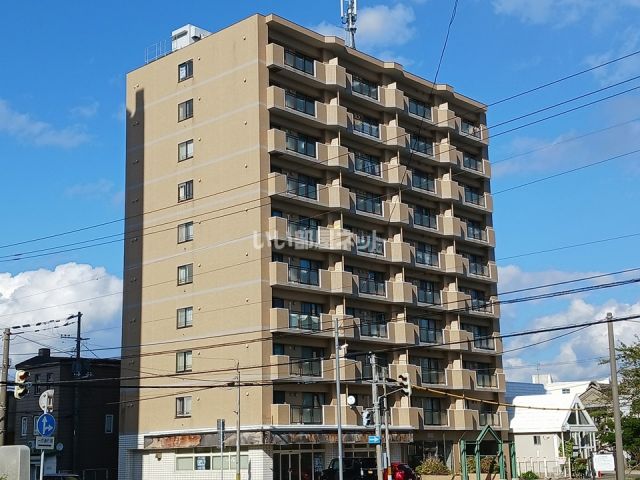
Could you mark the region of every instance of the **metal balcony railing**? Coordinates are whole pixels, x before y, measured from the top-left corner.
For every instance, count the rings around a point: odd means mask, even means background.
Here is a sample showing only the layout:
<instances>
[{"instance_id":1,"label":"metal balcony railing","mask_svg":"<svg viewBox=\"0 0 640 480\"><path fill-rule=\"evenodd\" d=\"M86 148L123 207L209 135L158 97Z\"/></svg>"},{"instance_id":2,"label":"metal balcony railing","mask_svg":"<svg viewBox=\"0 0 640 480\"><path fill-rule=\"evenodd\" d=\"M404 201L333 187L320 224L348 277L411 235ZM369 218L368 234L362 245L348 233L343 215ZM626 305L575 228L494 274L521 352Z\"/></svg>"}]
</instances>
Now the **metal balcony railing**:
<instances>
[{"instance_id":1,"label":"metal balcony railing","mask_svg":"<svg viewBox=\"0 0 640 480\"><path fill-rule=\"evenodd\" d=\"M307 314L299 312L289 312L289 328L295 328L314 331L320 331L320 317L317 315Z\"/></svg>"},{"instance_id":2,"label":"metal balcony railing","mask_svg":"<svg viewBox=\"0 0 640 480\"><path fill-rule=\"evenodd\" d=\"M318 226L311 226L305 223L292 221L290 220L288 223L288 235L291 237L308 242L314 243L318 242Z\"/></svg>"},{"instance_id":3,"label":"metal balcony railing","mask_svg":"<svg viewBox=\"0 0 640 480\"><path fill-rule=\"evenodd\" d=\"M286 137L286 149L304 155L314 158L316 158L316 140L309 138L287 134Z\"/></svg>"},{"instance_id":4,"label":"metal balcony railing","mask_svg":"<svg viewBox=\"0 0 640 480\"><path fill-rule=\"evenodd\" d=\"M366 278L358 278L359 292L367 294L384 296L386 293L385 284L386 283Z\"/></svg>"},{"instance_id":5,"label":"metal balcony railing","mask_svg":"<svg viewBox=\"0 0 640 480\"><path fill-rule=\"evenodd\" d=\"M466 134L469 135L479 138L481 137L481 133L480 128L467 121L463 120L461 120L461 132Z\"/></svg>"},{"instance_id":6,"label":"metal balcony railing","mask_svg":"<svg viewBox=\"0 0 640 480\"><path fill-rule=\"evenodd\" d=\"M288 270L288 278L289 282L304 284L309 285L319 285L319 270L306 267L295 266L293 265L289 265Z\"/></svg>"},{"instance_id":7,"label":"metal balcony railing","mask_svg":"<svg viewBox=\"0 0 640 480\"><path fill-rule=\"evenodd\" d=\"M480 263L474 262L470 262L469 265L469 273L476 275L483 276L489 276L489 270L487 265Z\"/></svg>"},{"instance_id":8,"label":"metal balcony railing","mask_svg":"<svg viewBox=\"0 0 640 480\"><path fill-rule=\"evenodd\" d=\"M476 387L491 388L497 388L497 376L494 374L490 374L486 373L476 372Z\"/></svg>"},{"instance_id":9,"label":"metal balcony railing","mask_svg":"<svg viewBox=\"0 0 640 480\"><path fill-rule=\"evenodd\" d=\"M372 123L358 118L354 118L353 123L353 130L358 132L372 137L379 138L379 124Z\"/></svg>"},{"instance_id":10,"label":"metal balcony railing","mask_svg":"<svg viewBox=\"0 0 640 480\"><path fill-rule=\"evenodd\" d=\"M430 304L437 305L441 304L441 296L440 292L436 291L432 291L423 289L418 289L417 294L418 298L418 302Z\"/></svg>"},{"instance_id":11,"label":"metal balcony railing","mask_svg":"<svg viewBox=\"0 0 640 480\"><path fill-rule=\"evenodd\" d=\"M447 411L436 411L423 409L423 421L424 425L447 425Z\"/></svg>"},{"instance_id":12,"label":"metal balcony railing","mask_svg":"<svg viewBox=\"0 0 640 480\"><path fill-rule=\"evenodd\" d=\"M439 344L443 344L443 337L442 330L425 328L419 328L419 338L421 343Z\"/></svg>"},{"instance_id":13,"label":"metal balcony railing","mask_svg":"<svg viewBox=\"0 0 640 480\"><path fill-rule=\"evenodd\" d=\"M313 116L315 116L315 101L305 96L300 95L286 90L285 97L285 106L288 108Z\"/></svg>"},{"instance_id":14,"label":"metal balcony railing","mask_svg":"<svg viewBox=\"0 0 640 480\"><path fill-rule=\"evenodd\" d=\"M372 198L361 195L356 193L356 210L362 211L378 215L382 215L382 203L380 198Z\"/></svg>"},{"instance_id":15,"label":"metal balcony railing","mask_svg":"<svg viewBox=\"0 0 640 480\"><path fill-rule=\"evenodd\" d=\"M317 200L318 194L317 184L307 182L288 176L287 179L287 193L316 200Z\"/></svg>"},{"instance_id":16,"label":"metal balcony railing","mask_svg":"<svg viewBox=\"0 0 640 480\"><path fill-rule=\"evenodd\" d=\"M321 359L291 359L290 368L290 374L294 376L311 376L318 377L322 376Z\"/></svg>"},{"instance_id":17,"label":"metal balcony railing","mask_svg":"<svg viewBox=\"0 0 640 480\"><path fill-rule=\"evenodd\" d=\"M377 176L381 176L381 168L380 161L369 158L365 156L357 155L355 157L355 170L361 172L371 175Z\"/></svg>"},{"instance_id":18,"label":"metal balcony railing","mask_svg":"<svg viewBox=\"0 0 640 480\"><path fill-rule=\"evenodd\" d=\"M417 188L427 191L431 192L435 192L435 179L432 177L418 174L414 171L412 179L412 185Z\"/></svg>"},{"instance_id":19,"label":"metal balcony railing","mask_svg":"<svg viewBox=\"0 0 640 480\"><path fill-rule=\"evenodd\" d=\"M372 337L387 338L387 323L369 322L361 319L360 330L361 335L366 336Z\"/></svg>"},{"instance_id":20,"label":"metal balcony railing","mask_svg":"<svg viewBox=\"0 0 640 480\"><path fill-rule=\"evenodd\" d=\"M291 424L323 424L322 406L315 407L298 406L291 405L290 409L291 413Z\"/></svg>"},{"instance_id":21,"label":"metal balcony railing","mask_svg":"<svg viewBox=\"0 0 640 480\"><path fill-rule=\"evenodd\" d=\"M441 370L429 370L423 369L421 373L421 378L422 384L445 384L445 372Z\"/></svg>"},{"instance_id":22,"label":"metal balcony railing","mask_svg":"<svg viewBox=\"0 0 640 480\"><path fill-rule=\"evenodd\" d=\"M416 250L416 263L424 265L435 266L439 266L439 257L438 253L433 252L425 250Z\"/></svg>"},{"instance_id":23,"label":"metal balcony railing","mask_svg":"<svg viewBox=\"0 0 640 480\"><path fill-rule=\"evenodd\" d=\"M483 169L482 165L482 161L479 160L474 157L468 155L464 155L463 160L463 167L472 170L481 172Z\"/></svg>"},{"instance_id":24,"label":"metal balcony railing","mask_svg":"<svg viewBox=\"0 0 640 480\"><path fill-rule=\"evenodd\" d=\"M501 424L500 419L500 415L497 413L479 413L479 425L482 426L490 425L491 426L500 426Z\"/></svg>"}]
</instances>

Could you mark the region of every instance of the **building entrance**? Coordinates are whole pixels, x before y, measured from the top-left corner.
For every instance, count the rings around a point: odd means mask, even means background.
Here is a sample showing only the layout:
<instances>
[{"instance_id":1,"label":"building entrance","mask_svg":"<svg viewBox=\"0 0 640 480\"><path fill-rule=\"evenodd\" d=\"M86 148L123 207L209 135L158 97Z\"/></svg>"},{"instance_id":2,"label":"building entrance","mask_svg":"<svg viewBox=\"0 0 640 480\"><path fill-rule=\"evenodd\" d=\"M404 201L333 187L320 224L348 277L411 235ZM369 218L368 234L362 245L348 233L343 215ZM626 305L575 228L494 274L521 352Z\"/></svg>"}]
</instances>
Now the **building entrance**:
<instances>
[{"instance_id":1,"label":"building entrance","mask_svg":"<svg viewBox=\"0 0 640 480\"><path fill-rule=\"evenodd\" d=\"M324 467L324 452L312 451L296 450L298 451L282 451L274 452L273 459L273 470L274 480L319 480L322 471Z\"/></svg>"}]
</instances>

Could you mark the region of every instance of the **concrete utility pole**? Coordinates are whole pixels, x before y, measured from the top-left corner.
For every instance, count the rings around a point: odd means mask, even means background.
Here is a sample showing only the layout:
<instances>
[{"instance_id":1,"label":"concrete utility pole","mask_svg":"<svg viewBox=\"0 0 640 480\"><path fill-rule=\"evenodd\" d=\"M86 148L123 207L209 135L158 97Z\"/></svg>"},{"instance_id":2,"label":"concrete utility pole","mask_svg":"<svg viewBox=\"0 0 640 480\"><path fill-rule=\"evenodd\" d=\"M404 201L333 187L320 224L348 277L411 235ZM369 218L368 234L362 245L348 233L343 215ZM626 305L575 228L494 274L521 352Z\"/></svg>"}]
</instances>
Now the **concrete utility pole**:
<instances>
[{"instance_id":1,"label":"concrete utility pole","mask_svg":"<svg viewBox=\"0 0 640 480\"><path fill-rule=\"evenodd\" d=\"M376 357L374 353L370 353L370 360L372 371L372 396L374 412L375 429L375 433L378 438L381 438L381 427L380 404L378 394L378 374ZM381 443L376 443L377 480L384 480L382 469L382 448Z\"/></svg>"},{"instance_id":2,"label":"concrete utility pole","mask_svg":"<svg viewBox=\"0 0 640 480\"><path fill-rule=\"evenodd\" d=\"M390 453L390 443L389 420L389 413L387 391L387 382L386 378L383 378L383 387L384 415L385 441L385 450L386 460L385 464L386 472L386 480L392 480L391 458Z\"/></svg>"},{"instance_id":3,"label":"concrete utility pole","mask_svg":"<svg viewBox=\"0 0 640 480\"><path fill-rule=\"evenodd\" d=\"M73 446L72 459L73 473L78 473L78 461L79 435L80 437L79 426L80 394L77 382L80 378L82 374L81 359L81 325L82 313L79 312L75 315L68 316L68 319L77 318L76 348L75 351L75 360L73 368L73 374L76 380L76 384L74 388L73 433Z\"/></svg>"},{"instance_id":4,"label":"concrete utility pole","mask_svg":"<svg viewBox=\"0 0 640 480\"><path fill-rule=\"evenodd\" d=\"M7 387L9 364L10 331L9 328L5 328L3 332L3 345L2 370L0 380L0 446L4 446L7 427L7 415L8 411L7 398Z\"/></svg>"},{"instance_id":5,"label":"concrete utility pole","mask_svg":"<svg viewBox=\"0 0 640 480\"><path fill-rule=\"evenodd\" d=\"M613 407L615 435L616 457L616 480L624 480L625 476L625 466L623 452L621 420L617 374L617 365L615 353L615 343L613 327L613 314L607 313L606 318L607 322L609 346L609 353Z\"/></svg>"},{"instance_id":6,"label":"concrete utility pole","mask_svg":"<svg viewBox=\"0 0 640 480\"><path fill-rule=\"evenodd\" d=\"M240 437L241 433L240 416L241 387L240 386L240 376L239 361L236 361L237 395L236 429L236 480L240 480L241 473L240 466L240 462L241 454L240 456L241 441Z\"/></svg>"},{"instance_id":7,"label":"concrete utility pole","mask_svg":"<svg viewBox=\"0 0 640 480\"><path fill-rule=\"evenodd\" d=\"M338 448L338 458L339 480L343 480L343 452L342 429L341 406L341 399L340 358L339 353L340 349L339 344L339 320L337 316L334 319L334 332L335 354L336 405L337 440Z\"/></svg>"}]
</instances>

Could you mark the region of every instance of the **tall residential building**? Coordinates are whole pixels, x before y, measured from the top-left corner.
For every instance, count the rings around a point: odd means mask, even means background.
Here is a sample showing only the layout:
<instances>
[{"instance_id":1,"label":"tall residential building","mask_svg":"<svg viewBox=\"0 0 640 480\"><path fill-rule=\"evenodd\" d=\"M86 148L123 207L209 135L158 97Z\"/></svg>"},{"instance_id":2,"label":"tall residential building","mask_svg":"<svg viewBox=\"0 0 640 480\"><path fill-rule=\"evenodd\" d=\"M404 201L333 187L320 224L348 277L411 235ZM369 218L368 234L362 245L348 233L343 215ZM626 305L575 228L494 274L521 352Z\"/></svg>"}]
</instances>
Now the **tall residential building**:
<instances>
[{"instance_id":1,"label":"tall residential building","mask_svg":"<svg viewBox=\"0 0 640 480\"><path fill-rule=\"evenodd\" d=\"M455 467L459 460L458 440L489 424L506 436L508 420L505 409L469 399L503 400L505 390L497 306L491 303L497 293L485 106L455 92L451 86L432 83L405 71L398 63L384 62L273 15L255 15L213 34L189 25L173 33L173 49L127 76L127 192L122 374L132 388L123 390L121 410L120 479L178 478L192 470L211 470L206 478L235 478L236 361L240 368L241 479L314 480L337 454L337 436L333 325L338 319L342 378L341 412L346 456L369 456L375 450L366 443L372 428L362 425L361 413L372 404L370 351L389 378L408 373L413 383L457 396L415 390L410 399L394 392L389 398L393 460L415 461L431 453ZM225 450L219 451L218 419L226 419Z\"/></svg>"}]
</instances>

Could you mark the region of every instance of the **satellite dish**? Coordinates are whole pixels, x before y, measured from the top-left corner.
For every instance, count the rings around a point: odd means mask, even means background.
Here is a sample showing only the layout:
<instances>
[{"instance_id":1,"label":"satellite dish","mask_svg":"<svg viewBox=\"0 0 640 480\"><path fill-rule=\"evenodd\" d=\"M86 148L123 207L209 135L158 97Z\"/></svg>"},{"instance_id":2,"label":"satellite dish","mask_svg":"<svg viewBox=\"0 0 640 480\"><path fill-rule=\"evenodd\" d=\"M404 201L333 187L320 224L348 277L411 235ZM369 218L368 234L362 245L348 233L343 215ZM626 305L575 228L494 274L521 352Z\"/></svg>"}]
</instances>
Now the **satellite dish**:
<instances>
[{"instance_id":1,"label":"satellite dish","mask_svg":"<svg viewBox=\"0 0 640 480\"><path fill-rule=\"evenodd\" d=\"M347 398L347 403L350 407L351 406L355 405L356 401L356 399L353 395L349 395Z\"/></svg>"}]
</instances>

